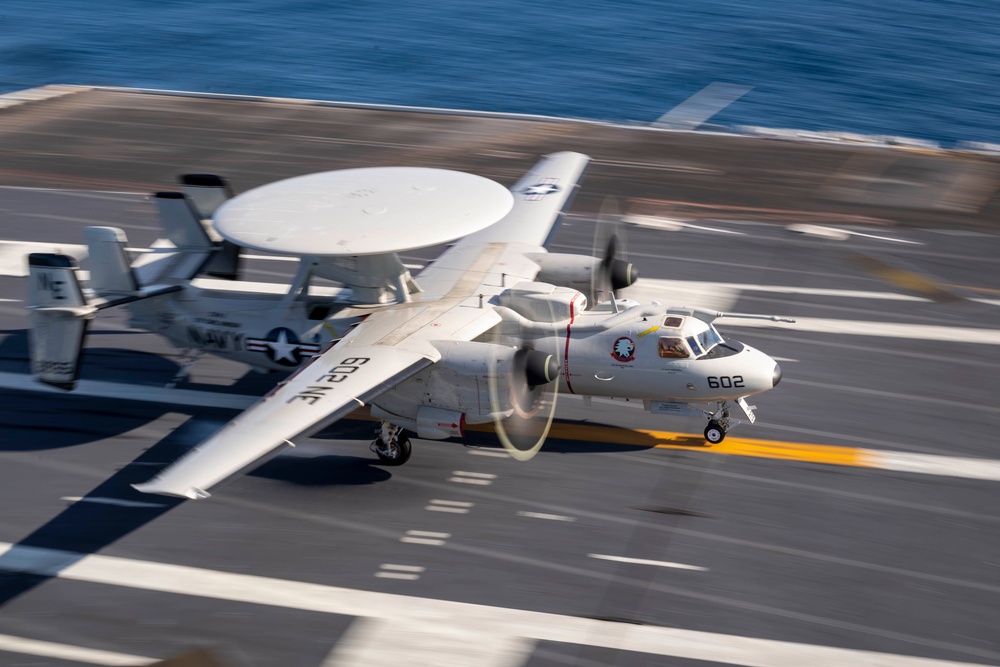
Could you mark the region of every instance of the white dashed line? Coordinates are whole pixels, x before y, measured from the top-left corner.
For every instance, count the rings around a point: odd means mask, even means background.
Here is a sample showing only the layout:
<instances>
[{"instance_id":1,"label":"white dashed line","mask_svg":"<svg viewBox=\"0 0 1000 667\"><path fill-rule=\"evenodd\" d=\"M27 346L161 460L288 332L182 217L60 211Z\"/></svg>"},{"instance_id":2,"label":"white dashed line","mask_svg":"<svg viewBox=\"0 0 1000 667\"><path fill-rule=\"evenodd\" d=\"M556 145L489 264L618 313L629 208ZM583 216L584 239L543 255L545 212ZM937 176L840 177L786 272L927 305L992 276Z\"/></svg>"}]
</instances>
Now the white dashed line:
<instances>
[{"instance_id":1,"label":"white dashed line","mask_svg":"<svg viewBox=\"0 0 1000 667\"><path fill-rule=\"evenodd\" d=\"M531 518L569 522L575 522L576 518L560 515L541 513L523 511L519 511L516 515Z\"/></svg>"},{"instance_id":2,"label":"white dashed line","mask_svg":"<svg viewBox=\"0 0 1000 667\"><path fill-rule=\"evenodd\" d=\"M395 572L390 572L380 571L375 573L375 577L380 578L403 580L409 580L411 581L420 579L420 574L414 574Z\"/></svg>"},{"instance_id":3,"label":"white dashed line","mask_svg":"<svg viewBox=\"0 0 1000 667\"><path fill-rule=\"evenodd\" d=\"M479 485L488 485L492 484L492 480L496 479L497 475L486 473L480 473L461 471L453 471L453 476L447 480L451 482Z\"/></svg>"},{"instance_id":4,"label":"white dashed line","mask_svg":"<svg viewBox=\"0 0 1000 667\"><path fill-rule=\"evenodd\" d=\"M469 502L441 500L434 499L429 501L431 503L425 507L424 510L452 513L465 514L469 513L471 507L473 507L473 503Z\"/></svg>"},{"instance_id":5,"label":"white dashed line","mask_svg":"<svg viewBox=\"0 0 1000 667\"><path fill-rule=\"evenodd\" d=\"M469 454L482 456L502 458L511 458L509 453L504 451L485 449L468 449Z\"/></svg>"},{"instance_id":6,"label":"white dashed line","mask_svg":"<svg viewBox=\"0 0 1000 667\"><path fill-rule=\"evenodd\" d=\"M616 556L596 554L587 554L592 558L612 561L633 564L640 564L679 569L702 571L707 571L708 568L679 563L632 558Z\"/></svg>"},{"instance_id":7,"label":"white dashed line","mask_svg":"<svg viewBox=\"0 0 1000 667\"><path fill-rule=\"evenodd\" d=\"M403 537L399 539L401 542L418 544L433 545L439 546L445 544L445 540L452 535L445 533L411 530Z\"/></svg>"},{"instance_id":8,"label":"white dashed line","mask_svg":"<svg viewBox=\"0 0 1000 667\"><path fill-rule=\"evenodd\" d=\"M381 571L375 573L375 577L403 580L416 580L420 578L420 573L424 572L426 568L421 566L404 565L396 564L382 564L380 567Z\"/></svg>"}]
</instances>

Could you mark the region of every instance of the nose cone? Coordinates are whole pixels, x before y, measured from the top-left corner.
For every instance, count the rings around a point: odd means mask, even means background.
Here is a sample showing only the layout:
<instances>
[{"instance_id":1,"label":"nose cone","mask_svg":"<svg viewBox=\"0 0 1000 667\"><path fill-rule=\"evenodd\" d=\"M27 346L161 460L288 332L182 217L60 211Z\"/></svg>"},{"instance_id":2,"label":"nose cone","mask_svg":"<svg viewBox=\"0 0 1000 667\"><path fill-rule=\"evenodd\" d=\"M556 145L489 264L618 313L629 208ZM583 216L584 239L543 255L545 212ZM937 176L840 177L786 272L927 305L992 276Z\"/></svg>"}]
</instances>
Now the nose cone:
<instances>
[{"instance_id":1,"label":"nose cone","mask_svg":"<svg viewBox=\"0 0 1000 667\"><path fill-rule=\"evenodd\" d=\"M782 379L782 372L779 364L775 363L772 378L772 387L776 387Z\"/></svg>"}]
</instances>

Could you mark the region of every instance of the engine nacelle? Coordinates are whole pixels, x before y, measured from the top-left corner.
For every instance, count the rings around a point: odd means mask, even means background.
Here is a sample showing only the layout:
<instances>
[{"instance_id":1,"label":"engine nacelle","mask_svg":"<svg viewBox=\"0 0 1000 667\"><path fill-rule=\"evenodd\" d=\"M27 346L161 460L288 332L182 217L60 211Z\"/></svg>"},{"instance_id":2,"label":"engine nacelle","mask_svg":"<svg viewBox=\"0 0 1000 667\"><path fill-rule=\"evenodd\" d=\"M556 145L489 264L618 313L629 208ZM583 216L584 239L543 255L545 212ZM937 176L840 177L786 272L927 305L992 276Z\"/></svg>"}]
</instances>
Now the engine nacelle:
<instances>
[{"instance_id":1,"label":"engine nacelle","mask_svg":"<svg viewBox=\"0 0 1000 667\"><path fill-rule=\"evenodd\" d=\"M574 288L589 294L598 282L602 266L602 260L591 256L561 253L539 253L528 256L541 268L535 280L561 286ZM638 271L632 263L618 259L609 258L609 263L606 268L608 281L612 290L623 289L635 283L639 275Z\"/></svg>"},{"instance_id":2,"label":"engine nacelle","mask_svg":"<svg viewBox=\"0 0 1000 667\"><path fill-rule=\"evenodd\" d=\"M486 423L505 418L517 411L521 413L530 412L540 399L543 386L559 377L559 365L555 356L543 352L487 343L456 341L437 341L433 344L443 355L436 364L379 397L372 407L372 415L416 432L421 438L440 439L461 435L464 424Z\"/></svg>"},{"instance_id":3,"label":"engine nacelle","mask_svg":"<svg viewBox=\"0 0 1000 667\"><path fill-rule=\"evenodd\" d=\"M538 322L555 322L569 319L587 308L587 299L582 292L574 288L561 287L541 282L521 282L500 294L497 299L499 304L512 310L530 320Z\"/></svg>"}]
</instances>

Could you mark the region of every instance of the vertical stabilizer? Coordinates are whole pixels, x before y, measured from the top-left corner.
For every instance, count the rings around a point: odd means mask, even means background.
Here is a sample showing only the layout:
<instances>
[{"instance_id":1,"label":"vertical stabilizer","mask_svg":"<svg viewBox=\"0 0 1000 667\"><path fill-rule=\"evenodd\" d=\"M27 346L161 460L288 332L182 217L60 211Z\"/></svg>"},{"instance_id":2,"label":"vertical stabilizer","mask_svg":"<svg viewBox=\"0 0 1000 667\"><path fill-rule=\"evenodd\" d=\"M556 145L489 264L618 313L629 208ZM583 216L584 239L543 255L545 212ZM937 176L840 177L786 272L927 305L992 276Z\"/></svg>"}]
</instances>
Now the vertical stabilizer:
<instances>
[{"instance_id":1,"label":"vertical stabilizer","mask_svg":"<svg viewBox=\"0 0 1000 667\"><path fill-rule=\"evenodd\" d=\"M29 340L32 373L42 382L67 390L75 388L78 373L80 353L87 328L98 309L87 302L78 280L76 260L66 255L45 253L34 253L29 255L28 305L31 323Z\"/></svg>"},{"instance_id":2,"label":"vertical stabilizer","mask_svg":"<svg viewBox=\"0 0 1000 667\"><path fill-rule=\"evenodd\" d=\"M221 238L211 226L211 219L217 209L235 194L225 178L212 174L185 174L179 177L183 192L189 199L201 219L207 234L219 247L202 270L209 275L235 281L239 276L240 250L239 246Z\"/></svg>"},{"instance_id":3,"label":"vertical stabilizer","mask_svg":"<svg viewBox=\"0 0 1000 667\"><path fill-rule=\"evenodd\" d=\"M90 270L89 286L97 295L104 296L134 295L139 291L126 253L127 237L121 229L110 227L87 227L84 232L85 241L88 247L89 258L87 266Z\"/></svg>"},{"instance_id":4,"label":"vertical stabilizer","mask_svg":"<svg viewBox=\"0 0 1000 667\"><path fill-rule=\"evenodd\" d=\"M183 250L208 249L214 249L212 241L204 229L198 211L182 192L158 192L154 195L161 223L166 238L178 248Z\"/></svg>"},{"instance_id":5,"label":"vertical stabilizer","mask_svg":"<svg viewBox=\"0 0 1000 667\"><path fill-rule=\"evenodd\" d=\"M209 174L185 174L180 177L183 192L193 204L201 219L210 219L218 208L226 201L233 197L234 193L226 180L220 176Z\"/></svg>"}]
</instances>

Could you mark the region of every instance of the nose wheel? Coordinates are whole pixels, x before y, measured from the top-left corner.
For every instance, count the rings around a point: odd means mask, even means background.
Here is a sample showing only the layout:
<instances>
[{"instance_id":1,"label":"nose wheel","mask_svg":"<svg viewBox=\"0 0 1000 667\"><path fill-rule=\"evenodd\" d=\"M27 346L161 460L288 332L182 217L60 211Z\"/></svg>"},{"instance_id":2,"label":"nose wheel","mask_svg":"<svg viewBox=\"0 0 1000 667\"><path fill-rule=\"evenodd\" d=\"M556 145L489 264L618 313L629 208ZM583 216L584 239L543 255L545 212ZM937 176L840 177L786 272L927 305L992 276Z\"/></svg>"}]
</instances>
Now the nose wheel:
<instances>
[{"instance_id":1,"label":"nose wheel","mask_svg":"<svg viewBox=\"0 0 1000 667\"><path fill-rule=\"evenodd\" d=\"M723 401L719 403L717 411L713 413L705 412L704 414L708 417L709 421L704 433L705 440L710 444L718 444L724 440L729 429L734 425L739 423L739 421L731 418L730 407L728 401Z\"/></svg>"},{"instance_id":2,"label":"nose wheel","mask_svg":"<svg viewBox=\"0 0 1000 667\"><path fill-rule=\"evenodd\" d=\"M376 437L369 448L377 455L381 464L389 466L397 466L402 465L408 461L412 452L411 443L402 428L383 421L376 429Z\"/></svg>"},{"instance_id":3,"label":"nose wheel","mask_svg":"<svg viewBox=\"0 0 1000 667\"><path fill-rule=\"evenodd\" d=\"M712 420L709 423L704 432L704 436L707 442L711 444L717 444L723 441L726 435L727 431L718 421Z\"/></svg>"}]
</instances>

